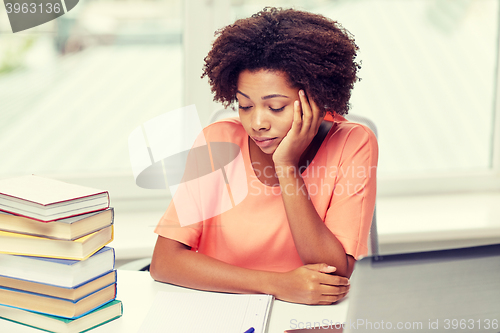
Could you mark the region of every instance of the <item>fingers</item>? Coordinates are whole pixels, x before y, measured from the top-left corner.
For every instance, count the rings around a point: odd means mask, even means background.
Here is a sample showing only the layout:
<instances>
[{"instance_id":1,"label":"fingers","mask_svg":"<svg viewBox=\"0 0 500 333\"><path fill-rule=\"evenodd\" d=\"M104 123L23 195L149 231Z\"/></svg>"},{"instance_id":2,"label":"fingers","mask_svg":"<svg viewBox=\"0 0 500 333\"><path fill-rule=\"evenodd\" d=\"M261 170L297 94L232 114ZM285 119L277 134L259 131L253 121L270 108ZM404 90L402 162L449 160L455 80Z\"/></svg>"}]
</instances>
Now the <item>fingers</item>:
<instances>
[{"instance_id":1,"label":"fingers","mask_svg":"<svg viewBox=\"0 0 500 333\"><path fill-rule=\"evenodd\" d=\"M319 263L315 264L308 264L303 266L311 270L326 273L331 273L335 271L337 269L333 266L330 266L325 263Z\"/></svg>"},{"instance_id":2,"label":"fingers","mask_svg":"<svg viewBox=\"0 0 500 333\"><path fill-rule=\"evenodd\" d=\"M350 291L350 286L348 285L337 286L327 285L321 285L320 287L320 291L322 295L338 296L339 295L346 294Z\"/></svg>"},{"instance_id":3,"label":"fingers","mask_svg":"<svg viewBox=\"0 0 500 333\"><path fill-rule=\"evenodd\" d=\"M341 294L343 295L339 295L333 296L323 295L320 300L317 304L320 305L329 305L333 303L337 302L345 297L348 294Z\"/></svg>"},{"instance_id":4,"label":"fingers","mask_svg":"<svg viewBox=\"0 0 500 333\"><path fill-rule=\"evenodd\" d=\"M333 286L350 286L350 280L346 278L341 276L325 274L322 274L319 281L322 284Z\"/></svg>"},{"instance_id":5,"label":"fingers","mask_svg":"<svg viewBox=\"0 0 500 333\"><path fill-rule=\"evenodd\" d=\"M307 268L324 274L319 274L319 283L328 285L337 286L349 286L350 284L349 279L341 276L333 275L328 275L336 271L336 267L328 265L324 263L319 263L317 264L309 264L304 266Z\"/></svg>"},{"instance_id":6,"label":"fingers","mask_svg":"<svg viewBox=\"0 0 500 333\"><path fill-rule=\"evenodd\" d=\"M322 285L320 291L321 289L321 295L319 299L319 303L317 304L331 304L338 301L346 296L349 291L350 287L351 286L340 286Z\"/></svg>"},{"instance_id":7,"label":"fingers","mask_svg":"<svg viewBox=\"0 0 500 333\"><path fill-rule=\"evenodd\" d=\"M300 133L302 126L302 112L301 108L300 103L299 101L295 101L294 104L294 108L293 121L291 131L297 132L296 133L296 134Z\"/></svg>"},{"instance_id":8,"label":"fingers","mask_svg":"<svg viewBox=\"0 0 500 333\"><path fill-rule=\"evenodd\" d=\"M330 274L336 271L336 267L332 266L327 266L329 265L324 264L324 266L320 268L319 272Z\"/></svg>"},{"instance_id":9,"label":"fingers","mask_svg":"<svg viewBox=\"0 0 500 333\"><path fill-rule=\"evenodd\" d=\"M312 100L308 99L304 91L305 90L300 90L299 95L302 113L303 124L301 130L304 134L312 130L314 135L316 134L321 123L324 117L322 116L319 108L316 103Z\"/></svg>"},{"instance_id":10,"label":"fingers","mask_svg":"<svg viewBox=\"0 0 500 333\"><path fill-rule=\"evenodd\" d=\"M346 296L350 289L350 283L349 279L341 276L329 275L329 273L335 272L336 268L323 263L320 264L314 264L306 265L307 268L318 272L314 278L317 278L316 283L320 283L319 284L317 291L320 295L319 302L321 302L317 304L330 304L339 300Z\"/></svg>"},{"instance_id":11,"label":"fingers","mask_svg":"<svg viewBox=\"0 0 500 333\"><path fill-rule=\"evenodd\" d=\"M309 102L305 94L304 90L300 90L299 92L299 96L302 112L302 116L303 122L301 130L301 132L306 133L308 132L311 127L311 124L313 120L313 116L311 108L309 104Z\"/></svg>"},{"instance_id":12,"label":"fingers","mask_svg":"<svg viewBox=\"0 0 500 333\"><path fill-rule=\"evenodd\" d=\"M284 274L286 283L280 284L280 290L274 295L279 299L306 304L331 304L345 297L349 291L350 287L348 279L340 276L330 275L336 268L323 263L305 265Z\"/></svg>"}]
</instances>

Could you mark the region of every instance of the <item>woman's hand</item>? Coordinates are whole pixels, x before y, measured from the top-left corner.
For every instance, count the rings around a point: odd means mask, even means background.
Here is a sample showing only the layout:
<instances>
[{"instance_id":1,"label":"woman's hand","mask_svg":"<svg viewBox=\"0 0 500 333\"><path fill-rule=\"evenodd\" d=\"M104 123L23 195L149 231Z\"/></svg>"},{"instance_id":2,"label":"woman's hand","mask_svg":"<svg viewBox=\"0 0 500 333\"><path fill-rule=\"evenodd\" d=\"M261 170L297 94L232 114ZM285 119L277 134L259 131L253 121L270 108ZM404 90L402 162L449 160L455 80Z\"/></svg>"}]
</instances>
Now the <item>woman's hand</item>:
<instances>
[{"instance_id":1,"label":"woman's hand","mask_svg":"<svg viewBox=\"0 0 500 333\"><path fill-rule=\"evenodd\" d=\"M350 287L348 278L328 274L334 272L337 268L324 264L309 264L283 274L279 280L276 292L274 292L274 296L278 299L294 303L311 304L321 304L325 305L334 303L345 297Z\"/></svg>"},{"instance_id":2,"label":"woman's hand","mask_svg":"<svg viewBox=\"0 0 500 333\"><path fill-rule=\"evenodd\" d=\"M308 100L303 90L299 90L299 100L294 102L294 115L292 125L288 133L282 140L276 149L273 155L273 160L275 165L286 166L292 166L297 167L301 156L307 148L317 133L324 116L319 108L313 100Z\"/></svg>"}]
</instances>

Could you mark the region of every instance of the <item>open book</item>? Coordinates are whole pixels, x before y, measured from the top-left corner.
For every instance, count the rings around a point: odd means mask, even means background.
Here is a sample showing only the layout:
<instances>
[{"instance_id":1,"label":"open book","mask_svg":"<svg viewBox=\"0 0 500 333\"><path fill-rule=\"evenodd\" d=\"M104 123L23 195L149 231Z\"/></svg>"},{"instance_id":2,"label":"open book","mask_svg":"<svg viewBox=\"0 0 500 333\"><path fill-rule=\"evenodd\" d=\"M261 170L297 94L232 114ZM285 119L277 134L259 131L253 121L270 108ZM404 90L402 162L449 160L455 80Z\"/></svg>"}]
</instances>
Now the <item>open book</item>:
<instances>
[{"instance_id":1,"label":"open book","mask_svg":"<svg viewBox=\"0 0 500 333\"><path fill-rule=\"evenodd\" d=\"M197 332L212 333L229 332L242 333L253 327L256 333L265 333L274 296L261 294L231 294L207 292L158 292L147 316L140 329L139 333L168 332Z\"/></svg>"}]
</instances>

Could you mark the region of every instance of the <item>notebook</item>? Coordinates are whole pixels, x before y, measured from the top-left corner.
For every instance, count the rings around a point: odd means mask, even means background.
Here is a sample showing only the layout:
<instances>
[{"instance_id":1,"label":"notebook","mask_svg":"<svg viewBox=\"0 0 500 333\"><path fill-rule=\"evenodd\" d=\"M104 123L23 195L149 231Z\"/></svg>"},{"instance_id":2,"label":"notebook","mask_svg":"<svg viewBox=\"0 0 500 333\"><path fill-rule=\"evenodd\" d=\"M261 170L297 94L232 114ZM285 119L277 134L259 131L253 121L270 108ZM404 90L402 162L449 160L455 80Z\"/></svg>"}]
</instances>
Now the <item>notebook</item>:
<instances>
[{"instance_id":1,"label":"notebook","mask_svg":"<svg viewBox=\"0 0 500 333\"><path fill-rule=\"evenodd\" d=\"M343 332L348 333L377 332L445 332L449 331L468 332L496 333L500 331L500 244L416 253L401 254L366 257L358 261L351 282L351 290L349 294L349 308Z\"/></svg>"},{"instance_id":2,"label":"notebook","mask_svg":"<svg viewBox=\"0 0 500 333\"><path fill-rule=\"evenodd\" d=\"M255 329L254 333L265 333L267 327L274 296L268 295L211 293L205 292L186 293L180 292L158 292L148 313L139 331L141 333L169 332L186 333L198 332L209 333L231 332L242 333L252 327Z\"/></svg>"}]
</instances>

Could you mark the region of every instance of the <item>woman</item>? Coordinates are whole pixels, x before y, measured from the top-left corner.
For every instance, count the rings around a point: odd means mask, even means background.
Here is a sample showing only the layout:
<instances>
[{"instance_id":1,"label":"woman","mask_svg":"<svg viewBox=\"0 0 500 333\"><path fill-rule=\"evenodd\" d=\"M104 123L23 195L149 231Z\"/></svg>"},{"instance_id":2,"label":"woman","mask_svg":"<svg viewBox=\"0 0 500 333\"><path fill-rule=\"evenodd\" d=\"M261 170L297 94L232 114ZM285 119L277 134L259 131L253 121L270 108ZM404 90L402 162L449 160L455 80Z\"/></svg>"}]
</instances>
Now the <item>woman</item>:
<instances>
[{"instance_id":1,"label":"woman","mask_svg":"<svg viewBox=\"0 0 500 333\"><path fill-rule=\"evenodd\" d=\"M198 289L240 293L267 293L286 301L309 304L330 304L343 298L349 290L349 279L357 257L367 254L367 240L375 202L375 177L378 154L376 139L370 130L361 125L347 122L342 116L348 112L350 94L359 67L354 60L358 48L349 33L337 23L320 15L289 9L267 8L249 18L239 20L217 32L217 38L205 61L203 76L208 76L216 100L227 106L237 101L240 118L220 121L209 126L203 132L207 142L232 142L240 147L246 170L246 180L249 190L244 200L233 208L219 215L185 227L180 226L175 207L172 203L154 231L159 234L150 269L152 277L156 280Z\"/></svg>"}]
</instances>

